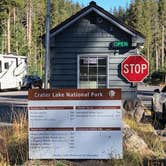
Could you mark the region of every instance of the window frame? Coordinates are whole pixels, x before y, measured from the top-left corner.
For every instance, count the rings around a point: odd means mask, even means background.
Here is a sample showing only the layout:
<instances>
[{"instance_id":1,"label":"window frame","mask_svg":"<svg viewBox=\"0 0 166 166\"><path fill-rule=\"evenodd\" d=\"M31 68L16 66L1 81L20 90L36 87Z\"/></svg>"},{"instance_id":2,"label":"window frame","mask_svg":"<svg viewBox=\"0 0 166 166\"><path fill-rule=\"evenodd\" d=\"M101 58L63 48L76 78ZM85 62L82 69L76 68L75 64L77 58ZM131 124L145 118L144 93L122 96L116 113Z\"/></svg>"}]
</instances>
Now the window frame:
<instances>
[{"instance_id":1,"label":"window frame","mask_svg":"<svg viewBox=\"0 0 166 166\"><path fill-rule=\"evenodd\" d=\"M105 57L107 62L106 63L106 88L109 88L109 55L107 54L79 54L77 57L77 87L79 90L80 86L80 58L83 58L86 57L84 58L88 57L86 58L91 57L96 57L100 58Z\"/></svg>"},{"instance_id":2,"label":"window frame","mask_svg":"<svg viewBox=\"0 0 166 166\"><path fill-rule=\"evenodd\" d=\"M9 69L9 62L4 62L4 69L7 70Z\"/></svg>"}]
</instances>

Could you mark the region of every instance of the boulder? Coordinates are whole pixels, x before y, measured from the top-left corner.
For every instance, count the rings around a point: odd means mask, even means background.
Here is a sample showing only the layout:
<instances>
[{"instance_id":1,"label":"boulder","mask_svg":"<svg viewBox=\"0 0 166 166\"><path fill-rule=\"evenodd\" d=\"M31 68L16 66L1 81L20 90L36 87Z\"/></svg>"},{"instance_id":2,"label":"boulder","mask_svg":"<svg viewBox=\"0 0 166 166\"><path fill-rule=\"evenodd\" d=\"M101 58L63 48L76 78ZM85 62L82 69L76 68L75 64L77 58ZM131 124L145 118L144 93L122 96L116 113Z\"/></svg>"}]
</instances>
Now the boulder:
<instances>
[{"instance_id":1,"label":"boulder","mask_svg":"<svg viewBox=\"0 0 166 166\"><path fill-rule=\"evenodd\" d=\"M142 118L143 120L144 114L144 107L142 106L137 106L136 108L135 106L134 114L134 118L136 122L141 122Z\"/></svg>"},{"instance_id":2,"label":"boulder","mask_svg":"<svg viewBox=\"0 0 166 166\"><path fill-rule=\"evenodd\" d=\"M141 101L142 100L137 99L133 100L126 100L123 105L124 111L124 115L128 117L129 119L130 117L135 119L136 122L140 122L143 117L144 113L144 107Z\"/></svg>"},{"instance_id":3,"label":"boulder","mask_svg":"<svg viewBox=\"0 0 166 166\"><path fill-rule=\"evenodd\" d=\"M133 101L134 100L127 100L123 102L125 103L123 105L124 111L124 115L130 118L131 117L133 117L134 113L134 106L135 108Z\"/></svg>"},{"instance_id":4,"label":"boulder","mask_svg":"<svg viewBox=\"0 0 166 166\"><path fill-rule=\"evenodd\" d=\"M131 152L135 152L141 154L141 156L154 156L154 152L148 148L147 144L146 144L142 138L138 136L138 135L134 130L130 128L130 126L124 123L123 124L122 130L123 140L123 145L126 150Z\"/></svg>"}]
</instances>

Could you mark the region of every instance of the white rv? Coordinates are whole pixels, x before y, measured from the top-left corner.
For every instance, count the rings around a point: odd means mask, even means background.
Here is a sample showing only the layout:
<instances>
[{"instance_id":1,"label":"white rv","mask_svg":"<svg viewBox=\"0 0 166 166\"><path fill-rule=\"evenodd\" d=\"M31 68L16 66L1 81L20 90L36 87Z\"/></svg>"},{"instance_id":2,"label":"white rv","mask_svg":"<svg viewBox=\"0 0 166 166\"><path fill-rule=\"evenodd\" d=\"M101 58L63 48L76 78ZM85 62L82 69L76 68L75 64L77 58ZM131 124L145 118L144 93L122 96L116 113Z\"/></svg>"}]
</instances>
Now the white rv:
<instances>
[{"instance_id":1,"label":"white rv","mask_svg":"<svg viewBox=\"0 0 166 166\"><path fill-rule=\"evenodd\" d=\"M0 54L0 90L6 89L10 89L14 88L21 89L22 79L27 73L27 58L24 56L18 56L11 54L3 55L5 54Z\"/></svg>"}]
</instances>

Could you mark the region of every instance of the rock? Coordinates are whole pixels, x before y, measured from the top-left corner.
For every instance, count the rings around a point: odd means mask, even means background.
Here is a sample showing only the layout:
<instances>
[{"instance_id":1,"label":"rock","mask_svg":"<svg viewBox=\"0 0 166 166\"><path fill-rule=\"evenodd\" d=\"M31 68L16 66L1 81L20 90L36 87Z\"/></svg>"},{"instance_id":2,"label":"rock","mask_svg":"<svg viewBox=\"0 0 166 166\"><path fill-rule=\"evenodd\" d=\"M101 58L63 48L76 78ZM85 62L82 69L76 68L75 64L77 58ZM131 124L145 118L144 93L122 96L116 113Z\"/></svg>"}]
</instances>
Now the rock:
<instances>
[{"instance_id":1,"label":"rock","mask_svg":"<svg viewBox=\"0 0 166 166\"><path fill-rule=\"evenodd\" d=\"M135 108L133 101L134 100L126 100L123 105L123 107L125 111L125 116L130 117L128 118L133 117L134 113L134 106Z\"/></svg>"},{"instance_id":2,"label":"rock","mask_svg":"<svg viewBox=\"0 0 166 166\"><path fill-rule=\"evenodd\" d=\"M123 145L124 147L127 151L136 152L142 155L143 156L154 156L154 152L148 148L147 144L146 144L142 138L138 136L136 132L132 129L131 130L130 126L124 123L122 129L123 141Z\"/></svg>"},{"instance_id":3,"label":"rock","mask_svg":"<svg viewBox=\"0 0 166 166\"><path fill-rule=\"evenodd\" d=\"M129 117L129 118L131 117L135 119L137 121L135 122L140 122L144 114L144 108L142 102L140 100L136 99L137 100L127 100L125 101L123 106L125 110L125 116Z\"/></svg>"},{"instance_id":4,"label":"rock","mask_svg":"<svg viewBox=\"0 0 166 166\"><path fill-rule=\"evenodd\" d=\"M144 115L144 108L145 107L139 106L135 108L134 117L135 121L137 122L141 122L142 119Z\"/></svg>"}]
</instances>

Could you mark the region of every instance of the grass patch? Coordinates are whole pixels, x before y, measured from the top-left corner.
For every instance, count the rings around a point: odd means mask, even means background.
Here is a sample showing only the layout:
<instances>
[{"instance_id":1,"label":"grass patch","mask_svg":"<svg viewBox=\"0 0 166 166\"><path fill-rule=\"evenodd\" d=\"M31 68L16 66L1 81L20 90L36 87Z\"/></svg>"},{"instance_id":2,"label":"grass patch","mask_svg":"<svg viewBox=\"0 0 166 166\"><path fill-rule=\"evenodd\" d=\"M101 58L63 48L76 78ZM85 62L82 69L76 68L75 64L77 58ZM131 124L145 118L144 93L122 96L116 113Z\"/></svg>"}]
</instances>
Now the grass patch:
<instances>
[{"instance_id":1,"label":"grass patch","mask_svg":"<svg viewBox=\"0 0 166 166\"><path fill-rule=\"evenodd\" d=\"M112 165L115 166L135 166L133 165L138 166L143 166L144 160L144 158L139 154L135 152L124 151L124 153L123 160L117 160L113 159L109 160L109 165L112 166Z\"/></svg>"},{"instance_id":2,"label":"grass patch","mask_svg":"<svg viewBox=\"0 0 166 166\"><path fill-rule=\"evenodd\" d=\"M28 125L27 116L26 112L22 112L15 115L15 119L11 127L1 129L1 136L5 139L5 143L7 148L7 152L8 160L6 161L1 161L0 165L4 165L5 166L5 164L8 165L20 165L27 160L28 160Z\"/></svg>"},{"instance_id":3,"label":"grass patch","mask_svg":"<svg viewBox=\"0 0 166 166\"><path fill-rule=\"evenodd\" d=\"M68 160L29 160L28 162L28 129L27 116L25 113L21 113L16 116L13 124L12 127L6 128L1 129L1 136L6 139L5 140L8 152L8 155L9 161L0 161L0 166L18 165L25 166L131 166L135 165L136 166L140 166L144 165L145 158L139 154L135 152L131 152L124 150L123 155L123 159L115 160L117 159L103 160L72 160L74 161ZM152 151L154 151L156 159L163 158L164 154L163 149L163 144L160 139L155 133L154 128L149 124L139 124L134 121L134 120L125 118L124 120L131 128L137 132L140 137L144 139L148 146Z\"/></svg>"}]
</instances>

